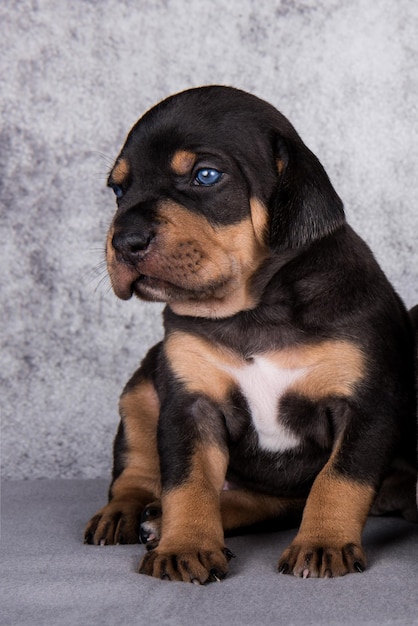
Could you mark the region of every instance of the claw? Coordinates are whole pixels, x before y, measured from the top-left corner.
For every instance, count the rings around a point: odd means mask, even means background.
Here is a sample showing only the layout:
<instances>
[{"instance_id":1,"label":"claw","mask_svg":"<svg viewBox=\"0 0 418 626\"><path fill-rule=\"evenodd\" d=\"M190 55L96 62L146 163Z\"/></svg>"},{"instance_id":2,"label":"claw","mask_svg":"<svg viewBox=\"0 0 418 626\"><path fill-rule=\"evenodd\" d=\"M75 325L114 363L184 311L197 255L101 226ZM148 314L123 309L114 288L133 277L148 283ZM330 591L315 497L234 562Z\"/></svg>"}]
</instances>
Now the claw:
<instances>
[{"instance_id":1,"label":"claw","mask_svg":"<svg viewBox=\"0 0 418 626\"><path fill-rule=\"evenodd\" d=\"M224 574L220 574L218 570L216 569L211 569L210 572L210 578L209 580L217 582L222 582L222 579L226 577L225 576Z\"/></svg>"},{"instance_id":2,"label":"claw","mask_svg":"<svg viewBox=\"0 0 418 626\"><path fill-rule=\"evenodd\" d=\"M236 556L232 551L227 548L224 548L223 550L224 554L228 561L232 559L232 558L236 558Z\"/></svg>"}]
</instances>

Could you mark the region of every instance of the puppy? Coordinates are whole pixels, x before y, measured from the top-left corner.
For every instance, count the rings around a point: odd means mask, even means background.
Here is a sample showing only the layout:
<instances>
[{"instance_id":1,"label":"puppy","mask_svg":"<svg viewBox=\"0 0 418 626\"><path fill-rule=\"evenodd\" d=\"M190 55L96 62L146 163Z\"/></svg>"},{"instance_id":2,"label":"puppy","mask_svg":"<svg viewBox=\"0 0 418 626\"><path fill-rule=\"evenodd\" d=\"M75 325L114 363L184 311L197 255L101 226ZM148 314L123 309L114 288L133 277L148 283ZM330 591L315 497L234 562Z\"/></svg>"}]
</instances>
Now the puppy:
<instances>
[{"instance_id":1,"label":"puppy","mask_svg":"<svg viewBox=\"0 0 418 626\"><path fill-rule=\"evenodd\" d=\"M366 245L346 223L343 206L324 169L284 116L264 101L234 88L213 86L189 90L169 98L148 111L132 129L107 181L117 199L117 210L108 233L106 253L109 276L116 296L126 300L134 294L143 300L165 302L163 341L151 349L125 388L120 399L121 420L114 446L114 468L108 503L92 518L85 531L86 544L137 543L143 515L142 535L149 545L138 571L158 578L201 583L225 578L231 553L225 546L224 534L267 521L280 528L284 520L300 519L299 532L278 560L278 571L304 577L331 577L364 570L367 561L361 544L362 529L373 506L376 513L395 511L415 517L416 441L413 328L407 312Z\"/></svg>"}]
</instances>

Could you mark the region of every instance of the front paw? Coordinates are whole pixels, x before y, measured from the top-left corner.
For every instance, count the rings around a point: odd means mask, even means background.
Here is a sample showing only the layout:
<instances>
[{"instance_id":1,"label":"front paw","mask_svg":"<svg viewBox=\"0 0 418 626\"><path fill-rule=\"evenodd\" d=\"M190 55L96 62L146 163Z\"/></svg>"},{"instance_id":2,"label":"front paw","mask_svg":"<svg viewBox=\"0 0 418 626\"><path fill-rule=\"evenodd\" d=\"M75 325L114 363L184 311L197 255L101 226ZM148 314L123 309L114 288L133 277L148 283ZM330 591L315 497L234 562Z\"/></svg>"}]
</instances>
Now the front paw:
<instances>
[{"instance_id":1,"label":"front paw","mask_svg":"<svg viewBox=\"0 0 418 626\"><path fill-rule=\"evenodd\" d=\"M278 564L278 569L280 573L287 574L292 574L299 577L308 578L326 578L342 576L348 573L354 573L363 572L366 566L366 559L363 550L360 545L353 543L349 543L339 546L321 545L317 545L309 542L301 543L294 541L283 553Z\"/></svg>"},{"instance_id":2,"label":"front paw","mask_svg":"<svg viewBox=\"0 0 418 626\"><path fill-rule=\"evenodd\" d=\"M221 581L226 575L228 571L228 562L234 555L225 547L206 548L202 547L184 547L178 550L164 550L159 546L145 554L139 567L139 573L148 575L165 580L191 582L197 584L203 584L213 581Z\"/></svg>"},{"instance_id":3,"label":"front paw","mask_svg":"<svg viewBox=\"0 0 418 626\"><path fill-rule=\"evenodd\" d=\"M140 517L143 508L129 502L112 501L98 512L89 522L86 527L84 535L84 543L88 544L99 545L130 544L139 542Z\"/></svg>"}]
</instances>

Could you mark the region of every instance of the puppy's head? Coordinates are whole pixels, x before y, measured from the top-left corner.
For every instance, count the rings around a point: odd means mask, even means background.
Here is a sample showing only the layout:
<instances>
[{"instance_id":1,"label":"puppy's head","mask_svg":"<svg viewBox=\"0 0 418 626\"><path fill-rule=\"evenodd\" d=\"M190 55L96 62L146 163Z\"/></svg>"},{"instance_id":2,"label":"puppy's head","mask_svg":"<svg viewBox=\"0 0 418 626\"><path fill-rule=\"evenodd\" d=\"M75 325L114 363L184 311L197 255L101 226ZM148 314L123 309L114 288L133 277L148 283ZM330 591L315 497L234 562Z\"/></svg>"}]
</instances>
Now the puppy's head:
<instances>
[{"instance_id":1,"label":"puppy's head","mask_svg":"<svg viewBox=\"0 0 418 626\"><path fill-rule=\"evenodd\" d=\"M168 98L145 114L132 129L109 177L108 184L116 193L118 209L108 233L107 246L108 270L115 293L125 300L134 293L142 299L168 302L175 313L211 317L224 317L256 306L257 299L252 288L253 278L268 259L289 250L302 248L336 230L344 221L342 205L319 161L305 146L289 122L273 107L251 95L232 88L215 86L189 90Z\"/></svg>"}]
</instances>

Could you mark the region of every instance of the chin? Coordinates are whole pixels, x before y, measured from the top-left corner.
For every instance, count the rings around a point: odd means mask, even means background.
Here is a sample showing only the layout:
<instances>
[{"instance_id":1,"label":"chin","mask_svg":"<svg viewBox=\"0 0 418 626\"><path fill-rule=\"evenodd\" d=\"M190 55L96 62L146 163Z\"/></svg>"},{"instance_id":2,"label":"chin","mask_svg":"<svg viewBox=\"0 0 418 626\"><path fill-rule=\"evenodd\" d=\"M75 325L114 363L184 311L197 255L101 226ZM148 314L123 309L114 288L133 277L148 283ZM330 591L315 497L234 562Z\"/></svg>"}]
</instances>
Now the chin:
<instances>
[{"instance_id":1,"label":"chin","mask_svg":"<svg viewBox=\"0 0 418 626\"><path fill-rule=\"evenodd\" d=\"M200 300L199 293L195 293L191 290L182 288L161 279L145 276L143 275L134 282L131 288L133 293L139 298L146 301L164 302L168 303L175 302L182 302L197 299L195 300Z\"/></svg>"}]
</instances>

